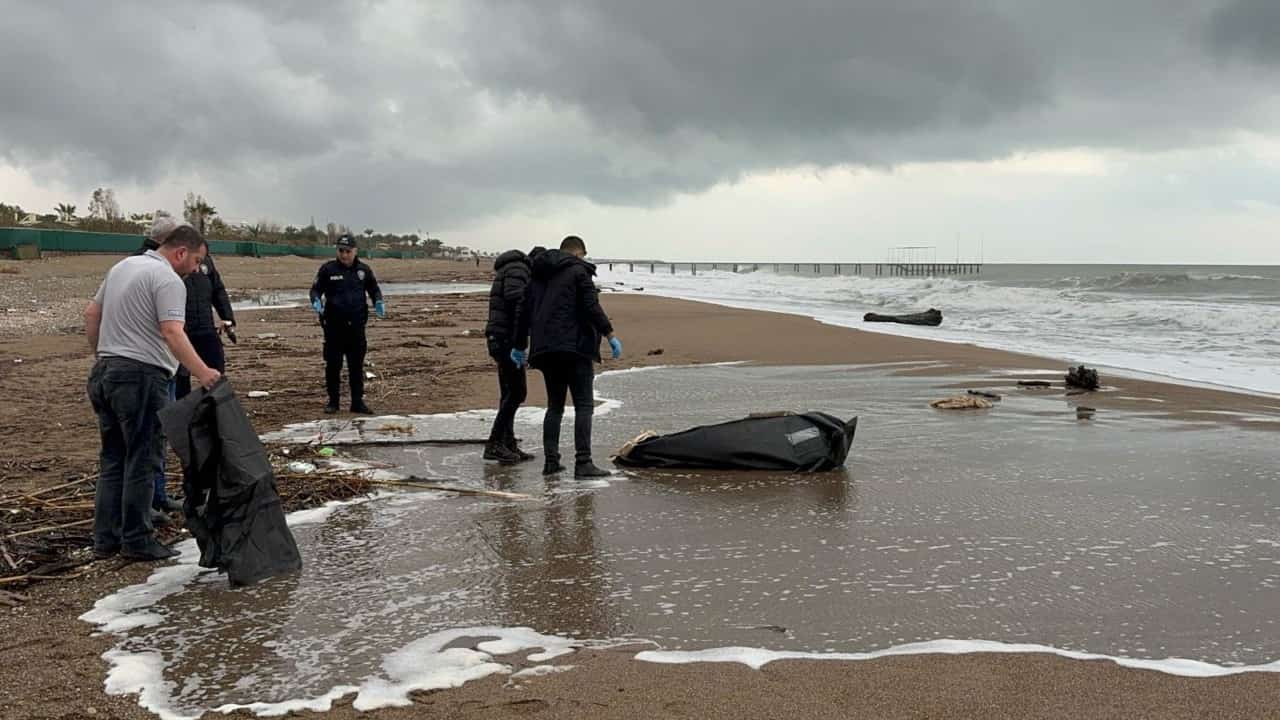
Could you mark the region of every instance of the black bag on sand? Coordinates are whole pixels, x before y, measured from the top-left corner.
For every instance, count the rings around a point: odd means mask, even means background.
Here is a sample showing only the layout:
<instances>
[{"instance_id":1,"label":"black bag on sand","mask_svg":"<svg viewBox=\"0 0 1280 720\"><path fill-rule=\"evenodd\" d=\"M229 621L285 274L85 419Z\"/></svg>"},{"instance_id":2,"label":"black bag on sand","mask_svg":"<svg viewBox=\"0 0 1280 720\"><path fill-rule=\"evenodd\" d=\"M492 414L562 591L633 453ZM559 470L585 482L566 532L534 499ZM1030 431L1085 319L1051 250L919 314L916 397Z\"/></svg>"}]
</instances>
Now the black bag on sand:
<instances>
[{"instance_id":1,"label":"black bag on sand","mask_svg":"<svg viewBox=\"0 0 1280 720\"><path fill-rule=\"evenodd\" d=\"M801 414L779 413L767 415L755 415L739 420L713 425L701 426L670 435L657 436L649 432L625 444L613 460L619 465L635 467L772 470L809 472L829 471L843 466L850 448L857 425L856 416L847 422L822 412L808 412Z\"/></svg>"},{"instance_id":2,"label":"black bag on sand","mask_svg":"<svg viewBox=\"0 0 1280 720\"><path fill-rule=\"evenodd\" d=\"M185 524L195 538L201 551L200 566L225 571L232 586L252 584L260 580L301 569L301 557L287 524L270 463L264 448L227 380L221 380L209 392L197 387L190 394L159 412L164 432L183 464Z\"/></svg>"}]
</instances>

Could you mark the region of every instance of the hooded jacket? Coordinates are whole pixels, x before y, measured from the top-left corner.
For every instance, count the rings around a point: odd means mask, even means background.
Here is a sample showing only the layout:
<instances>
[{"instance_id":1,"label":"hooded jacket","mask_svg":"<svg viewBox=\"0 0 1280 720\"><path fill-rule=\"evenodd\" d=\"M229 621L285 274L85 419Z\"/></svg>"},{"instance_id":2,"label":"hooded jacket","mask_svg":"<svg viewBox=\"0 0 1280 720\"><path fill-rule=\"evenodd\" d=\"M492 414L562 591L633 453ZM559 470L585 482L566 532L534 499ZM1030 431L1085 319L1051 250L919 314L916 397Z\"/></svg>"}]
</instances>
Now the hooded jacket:
<instances>
[{"instance_id":1,"label":"hooded jacket","mask_svg":"<svg viewBox=\"0 0 1280 720\"><path fill-rule=\"evenodd\" d=\"M292 572L301 568L300 554L287 524L268 455L227 380L223 379L208 391L198 388L185 397L158 412L164 432L183 465L185 525L195 538L201 552L199 566L226 571L232 586L251 584L271 576Z\"/></svg>"},{"instance_id":2,"label":"hooded jacket","mask_svg":"<svg viewBox=\"0 0 1280 720\"><path fill-rule=\"evenodd\" d=\"M501 254L494 262L495 275L489 295L489 313L485 333L491 344L498 350L510 350L514 345L521 314L526 311L526 299L528 295L531 271L528 257L521 250L510 250Z\"/></svg>"},{"instance_id":3,"label":"hooded jacket","mask_svg":"<svg viewBox=\"0 0 1280 720\"><path fill-rule=\"evenodd\" d=\"M601 359L599 348L601 336L613 333L611 322L599 303L598 290L594 283L595 266L571 254L557 249L531 253L532 283L528 329L530 340L529 362L532 367L541 367L553 353L572 353L600 363ZM522 324L522 332L518 333L519 339L524 337Z\"/></svg>"}]
</instances>

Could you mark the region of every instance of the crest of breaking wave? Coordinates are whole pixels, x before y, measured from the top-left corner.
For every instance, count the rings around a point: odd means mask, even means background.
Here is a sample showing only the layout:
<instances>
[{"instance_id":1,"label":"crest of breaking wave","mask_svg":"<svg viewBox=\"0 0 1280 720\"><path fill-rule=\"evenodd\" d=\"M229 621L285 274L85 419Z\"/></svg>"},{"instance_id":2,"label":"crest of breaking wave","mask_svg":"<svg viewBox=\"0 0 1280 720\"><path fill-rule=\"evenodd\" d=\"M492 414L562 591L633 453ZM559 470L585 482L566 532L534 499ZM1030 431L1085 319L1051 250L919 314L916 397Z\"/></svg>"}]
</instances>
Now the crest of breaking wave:
<instances>
[{"instance_id":1,"label":"crest of breaking wave","mask_svg":"<svg viewBox=\"0 0 1280 720\"><path fill-rule=\"evenodd\" d=\"M695 277L685 269L677 273L600 269L603 287L711 302L730 306L807 315L828 323L884 333L959 342L1156 375L1176 380L1280 394L1280 275L1222 270L1110 270L1064 265L1054 269L989 266L982 277L891 277L790 275L766 271L739 273L700 270ZM936 308L944 313L944 324L937 328L862 322L864 312L904 313Z\"/></svg>"}]
</instances>

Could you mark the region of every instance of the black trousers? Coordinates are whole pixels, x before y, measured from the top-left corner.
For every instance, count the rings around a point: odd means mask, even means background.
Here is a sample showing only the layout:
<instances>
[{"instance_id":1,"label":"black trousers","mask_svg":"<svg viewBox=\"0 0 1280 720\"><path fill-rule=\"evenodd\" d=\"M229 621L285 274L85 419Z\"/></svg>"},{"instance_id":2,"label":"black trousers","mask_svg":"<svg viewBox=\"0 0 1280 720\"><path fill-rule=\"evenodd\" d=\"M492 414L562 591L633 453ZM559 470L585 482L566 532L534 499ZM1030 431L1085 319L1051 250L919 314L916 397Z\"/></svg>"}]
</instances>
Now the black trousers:
<instances>
[{"instance_id":1,"label":"black trousers","mask_svg":"<svg viewBox=\"0 0 1280 720\"><path fill-rule=\"evenodd\" d=\"M326 385L329 401L337 405L340 395L341 374L344 358L347 364L352 405L363 401L364 381L364 363L367 347L364 323L330 318L326 318L324 324L324 343L323 352L326 374Z\"/></svg>"},{"instance_id":2,"label":"black trousers","mask_svg":"<svg viewBox=\"0 0 1280 720\"><path fill-rule=\"evenodd\" d=\"M489 349L491 357L496 361L500 395L498 410L489 438L489 443L498 443L514 448L514 419L516 412L527 396L527 381L525 368L516 366L510 358L510 347L492 343Z\"/></svg>"},{"instance_id":3,"label":"black trousers","mask_svg":"<svg viewBox=\"0 0 1280 720\"><path fill-rule=\"evenodd\" d=\"M187 335L197 354L206 365L221 372L225 372L225 357L224 350L220 337L215 333L200 333ZM180 368L175 378L175 398L183 398L191 392L191 376L185 368Z\"/></svg>"},{"instance_id":4,"label":"black trousers","mask_svg":"<svg viewBox=\"0 0 1280 720\"><path fill-rule=\"evenodd\" d=\"M548 462L559 461L559 439L567 392L571 395L575 412L574 430L575 462L583 463L591 460L591 440L594 405L593 385L594 369L592 360L576 354L566 353L557 353L542 358L539 364L546 385L547 407L543 427L544 456Z\"/></svg>"}]
</instances>

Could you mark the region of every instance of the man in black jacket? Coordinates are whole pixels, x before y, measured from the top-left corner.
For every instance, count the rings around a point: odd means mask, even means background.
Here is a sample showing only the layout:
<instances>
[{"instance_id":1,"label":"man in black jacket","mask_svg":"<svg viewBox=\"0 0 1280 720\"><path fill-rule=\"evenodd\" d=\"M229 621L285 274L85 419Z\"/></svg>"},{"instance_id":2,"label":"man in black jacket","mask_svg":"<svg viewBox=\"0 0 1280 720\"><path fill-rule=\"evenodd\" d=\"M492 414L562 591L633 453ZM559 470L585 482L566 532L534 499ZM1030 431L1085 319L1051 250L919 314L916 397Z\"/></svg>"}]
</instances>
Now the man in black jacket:
<instances>
[{"instance_id":1,"label":"man in black jacket","mask_svg":"<svg viewBox=\"0 0 1280 720\"><path fill-rule=\"evenodd\" d=\"M364 361L367 348L365 329L368 318L367 293L379 318L385 318L385 307L380 289L371 268L356 257L356 244L353 236L343 233L336 242L337 258L322 265L310 291L310 299L324 329L324 345L323 354L326 366L326 383L328 400L324 413L335 413L338 409L342 364L345 356L348 367L351 401L350 410L356 413L373 414L363 400L364 378Z\"/></svg>"},{"instance_id":2,"label":"man in black jacket","mask_svg":"<svg viewBox=\"0 0 1280 720\"><path fill-rule=\"evenodd\" d=\"M514 418L527 393L526 373L522 363L518 364L512 357L519 318L526 310L526 298L529 292L530 266L527 256L521 250L509 250L498 257L494 262L495 275L490 291L488 320L485 330L489 354L497 364L500 400L497 414L483 454L484 459L509 464L531 459L533 456L518 449L514 434Z\"/></svg>"},{"instance_id":3,"label":"man in black jacket","mask_svg":"<svg viewBox=\"0 0 1280 720\"><path fill-rule=\"evenodd\" d=\"M532 279L531 308L527 322L521 319L512 359L523 365L524 337L531 339L528 363L542 372L546 386L547 406L543 428L545 464L543 472L548 475L563 471L558 446L566 392L572 395L574 407L575 477L604 477L610 473L594 465L591 455L591 429L594 406L593 384L595 363L601 362L599 346L602 335L608 338L614 359L621 357L622 344L613 334L613 328L598 299L598 290L594 284L595 266L585 261L586 248L582 238L568 235L558 249L531 254Z\"/></svg>"},{"instance_id":4,"label":"man in black jacket","mask_svg":"<svg viewBox=\"0 0 1280 720\"><path fill-rule=\"evenodd\" d=\"M201 359L210 367L225 373L225 354L220 336L223 332L234 333L234 315L226 288L211 256L207 255L195 271L184 278L187 292L185 332ZM179 400L191 392L191 376L183 367L175 377L175 395Z\"/></svg>"}]
</instances>

